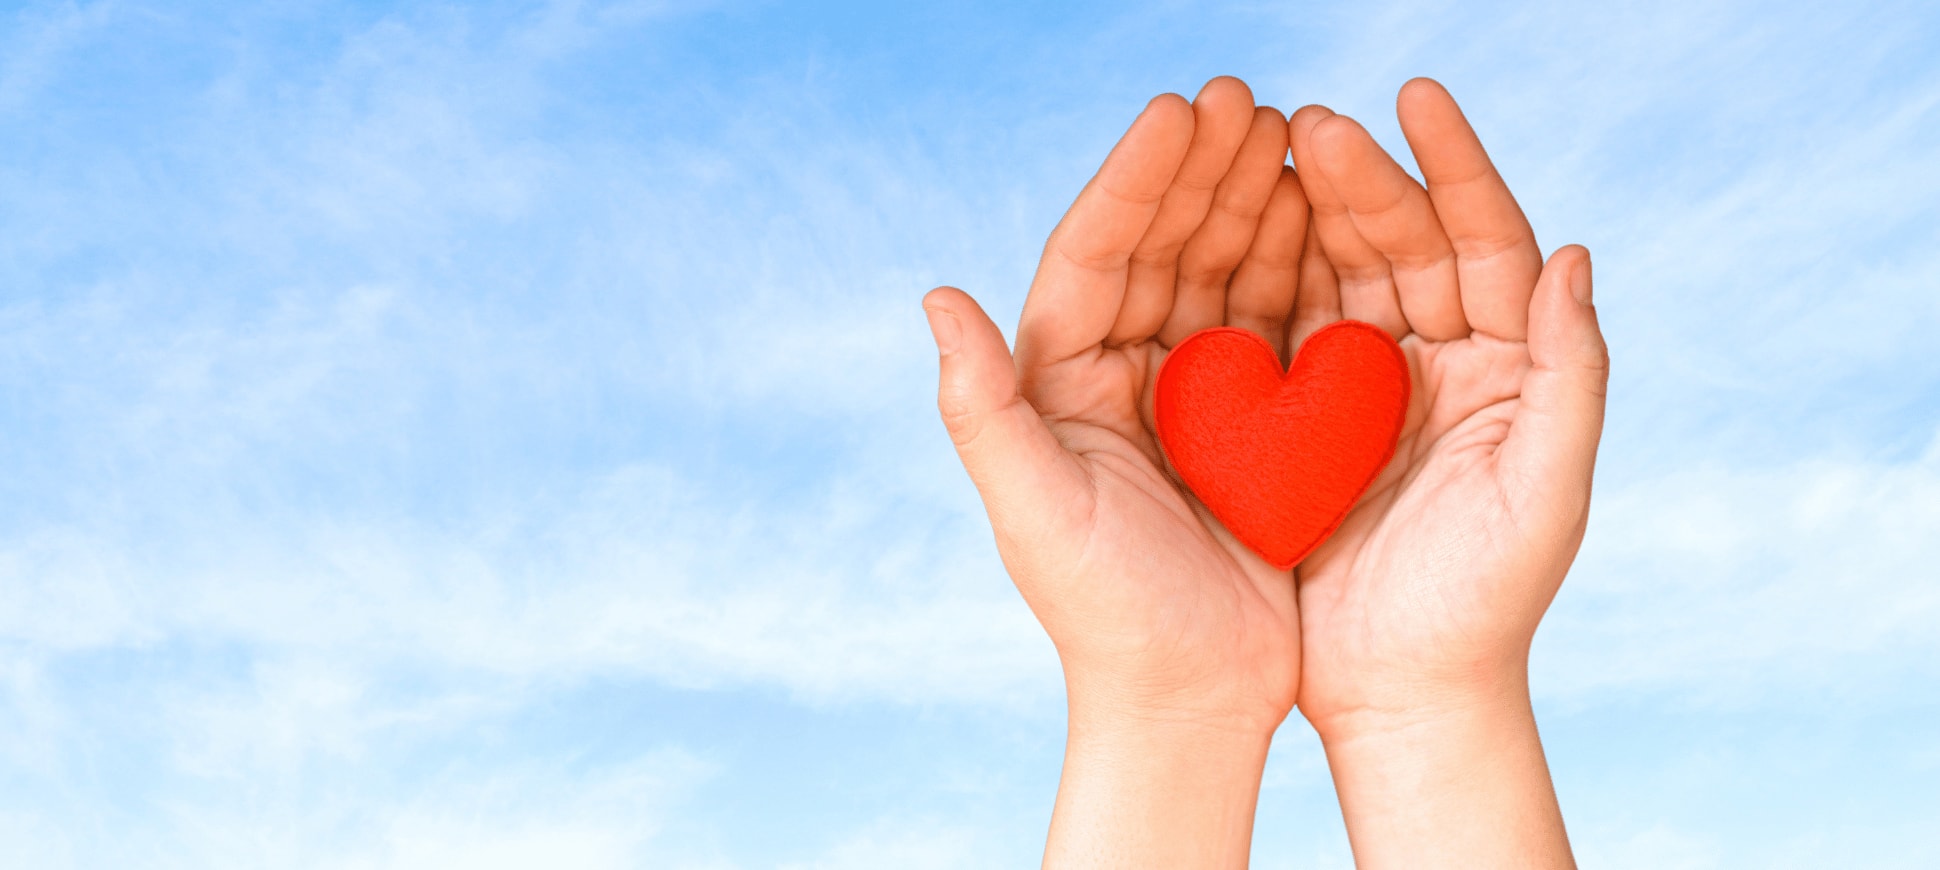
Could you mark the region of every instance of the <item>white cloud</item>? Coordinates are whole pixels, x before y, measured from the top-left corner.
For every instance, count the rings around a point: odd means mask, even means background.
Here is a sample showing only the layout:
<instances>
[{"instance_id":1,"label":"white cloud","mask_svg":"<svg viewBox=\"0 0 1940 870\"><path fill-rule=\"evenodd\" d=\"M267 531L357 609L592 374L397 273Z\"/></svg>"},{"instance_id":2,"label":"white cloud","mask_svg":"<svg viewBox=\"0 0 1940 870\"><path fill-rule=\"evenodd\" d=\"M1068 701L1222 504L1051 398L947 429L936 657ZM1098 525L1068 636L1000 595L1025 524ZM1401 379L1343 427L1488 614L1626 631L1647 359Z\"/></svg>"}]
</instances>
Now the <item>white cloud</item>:
<instances>
[{"instance_id":1,"label":"white cloud","mask_svg":"<svg viewBox=\"0 0 1940 870\"><path fill-rule=\"evenodd\" d=\"M1922 338L1940 329L1940 294L1931 293L1940 255L1925 239L1939 213L1940 175L1925 169L1940 140L1940 81L1929 64L1909 63L1931 40L1914 3L1800 7L1776 13L1766 4L1661 2L1572 7L1503 3L1423 3L1401 0L1316 20L1304 9L1288 18L1295 33L1324 28L1325 57L1259 89L1328 103L1364 122L1406 162L1407 150L1393 119L1394 89L1412 75L1434 75L1447 83L1463 104L1547 246L1584 242L1596 255L1599 307L1614 357L1608 464L1629 473L1656 474L1665 462L1767 463L1807 457L1833 444L1874 451L1904 447L1901 408L1940 387L1940 366Z\"/></svg>"},{"instance_id":2,"label":"white cloud","mask_svg":"<svg viewBox=\"0 0 1940 870\"><path fill-rule=\"evenodd\" d=\"M495 769L480 787L422 798L382 827L381 846L342 862L317 860L312 866L395 868L445 867L522 868L553 866L584 868L629 868L642 866L667 806L679 804L697 781L710 775L706 765L683 753L672 750L614 769L604 770L587 781L560 783L551 771L518 772Z\"/></svg>"},{"instance_id":3,"label":"white cloud","mask_svg":"<svg viewBox=\"0 0 1940 870\"><path fill-rule=\"evenodd\" d=\"M1770 697L1773 691L1886 700L1908 683L1940 680L1940 639L1932 630L1940 613L1940 446L1904 463L1818 460L1763 469L1692 469L1615 487L1598 495L1586 545L1537 642L1536 667L1541 687L1579 700L1600 691L1666 689L1723 702Z\"/></svg>"},{"instance_id":4,"label":"white cloud","mask_svg":"<svg viewBox=\"0 0 1940 870\"><path fill-rule=\"evenodd\" d=\"M632 868L651 864L667 814L714 773L708 764L679 749L664 749L628 762L566 778L555 764L518 766L496 763L490 769L434 777L398 798L367 789L310 800L293 806L277 800L259 803L246 798L201 802L178 796L164 809L171 822L160 843L130 843L120 847L132 853L144 847L155 850L136 862L142 866L217 866L336 867L365 869L446 867L527 868L537 867ZM153 855L175 856L154 863Z\"/></svg>"},{"instance_id":5,"label":"white cloud","mask_svg":"<svg viewBox=\"0 0 1940 870\"><path fill-rule=\"evenodd\" d=\"M787 863L780 866L786 870L869 870L891 867L915 870L941 870L998 866L991 854L988 832L968 826L927 819L892 817L877 820L844 838L821 856L803 863Z\"/></svg>"},{"instance_id":6,"label":"white cloud","mask_svg":"<svg viewBox=\"0 0 1940 870\"><path fill-rule=\"evenodd\" d=\"M37 812L0 812L0 865L25 868L60 868L78 866L70 842L70 833L57 821Z\"/></svg>"},{"instance_id":7,"label":"white cloud","mask_svg":"<svg viewBox=\"0 0 1940 870\"><path fill-rule=\"evenodd\" d=\"M1613 346L1612 406L1590 539L1538 642L1539 685L1584 704L1610 689L1744 699L1799 685L1886 700L1910 681L1940 680L1930 626L1940 615L1933 579L1940 576L1940 486L1933 457L1891 461L1934 433L1925 408L1940 379L1924 337L1940 329L1940 296L1931 292L1940 252L1909 240L1930 236L1940 177L1924 167L1940 138L1940 84L1929 64L1908 66L1909 53L1924 52L1925 27L1882 25L1915 10L1910 4L1799 9L1776 15L1760 4L1642 3L1608 8L1393 2L1334 15L1288 14L1289 29L1325 32L1322 62L1254 83L1265 98L1321 101L1358 117L1408 160L1393 118L1393 90L1411 75L1436 75L1465 106L1546 243L1587 242L1597 255L1599 309Z\"/></svg>"},{"instance_id":8,"label":"white cloud","mask_svg":"<svg viewBox=\"0 0 1940 870\"><path fill-rule=\"evenodd\" d=\"M1611 837L1586 837L1579 839L1575 846L1581 866L1588 868L1608 868L1612 870L1710 870L1721 866L1722 850L1711 840L1694 836L1661 824Z\"/></svg>"},{"instance_id":9,"label":"white cloud","mask_svg":"<svg viewBox=\"0 0 1940 870\"><path fill-rule=\"evenodd\" d=\"M1002 576L974 499L933 419L933 363L916 300L939 269L974 279L1007 271L983 264L990 230L970 197L928 180L940 168L913 146L879 143L828 115L735 124L732 148L704 155L676 134L631 153L594 139L528 140L519 134L546 99L542 69L566 37L499 35L458 18L382 19L346 36L337 53L295 77L240 60L213 91L209 112L177 132L192 141L171 158L209 185L190 196L141 185L64 209L78 224L112 197L157 211L143 229L180 243L219 240L248 255L213 272L215 293L182 286L188 272L113 271L86 295L6 309L0 325L26 405L66 439L22 442L46 469L22 493L39 515L0 532L0 582L16 593L0 614L0 635L41 656L219 638L272 660L287 652L567 680L592 672L648 674L679 685L779 684L808 697L886 696L913 701L1042 698L1057 681L1049 647ZM580 466L518 451L575 448L574 415L591 427L693 425L681 439L827 439L826 465L780 495L732 454L697 468L622 449ZM551 274L502 276L488 252L444 266L456 243L543 221L580 230ZM445 485L472 503L434 519L401 506ZM932 237L956 238L944 265L911 260ZM661 162L688 152L716 168L696 175ZM177 204L210 222L151 223ZM592 14L562 5L536 29ZM318 267L312 278L272 263L281 255ZM48 381L70 385L66 397L33 388Z\"/></svg>"},{"instance_id":10,"label":"white cloud","mask_svg":"<svg viewBox=\"0 0 1940 870\"><path fill-rule=\"evenodd\" d=\"M263 656L286 649L351 661L431 665L556 680L603 672L647 674L681 685L769 682L815 698L883 694L907 700L987 701L1038 697L1057 681L1049 648L1006 581L984 535L968 517L925 510L952 531L918 538L892 515L899 509L840 487L795 505L755 512L706 496L706 483L645 466L612 474L562 513L503 516L470 528L444 529L339 517L245 516L221 511L187 524L174 518L179 543L50 532L0 549L0 582L16 592L12 605L0 612L0 636L45 652L140 646L171 638L243 643ZM147 560L117 555L146 550Z\"/></svg>"},{"instance_id":11,"label":"white cloud","mask_svg":"<svg viewBox=\"0 0 1940 870\"><path fill-rule=\"evenodd\" d=\"M500 752L450 751L454 737L470 740L527 702L515 684L473 691L446 678L427 692L398 686L395 672L372 671L324 656L271 658L260 657L239 680L227 679L203 664L108 687L20 686L0 709L47 708L52 714L0 720L10 784L0 791L0 860L10 867L404 867L669 866L661 857L680 854L683 832L670 829L700 789L721 775L719 764L680 745L642 746L590 758L585 750Z\"/></svg>"},{"instance_id":12,"label":"white cloud","mask_svg":"<svg viewBox=\"0 0 1940 870\"><path fill-rule=\"evenodd\" d=\"M666 9L557 3L512 22L460 9L355 23L312 57L219 53L225 70L145 143L80 131L1 175L15 208L0 218L0 377L11 473L0 492L0 762L36 782L63 783L122 740L166 766L166 811L141 819L0 808L0 865L57 867L103 848L87 832L132 827L125 852L167 844L199 866L675 865L654 831L716 771L702 757L671 747L607 771L499 758L472 769L353 779L401 751L518 710L554 687L615 675L679 686L778 687L801 702L1032 707L1056 693L1054 654L1002 575L976 502L932 416L929 350L915 299L933 283L961 283L1010 320L1045 229L1134 106L1054 118L1040 102L854 117L812 97L825 80L771 82L702 113L680 101L593 112L548 74L576 53ZM1938 460L1813 459L1822 442L1797 437L1788 457L1680 466L1710 442L1654 436L1662 411L1701 416L1713 391L1766 392L1781 402L1824 400L1845 379L1902 366L1881 391L1932 382L1933 251L1894 240L1930 217L1934 82L1883 90L1889 53L1918 32L1874 29L1832 6L1774 32L1742 27L1762 11L1675 3L1568 14L1399 3L1331 20L1332 50L1256 87L1274 103L1320 98L1388 133L1392 88L1413 73L1442 74L1470 108L1548 239L1596 246L1605 317L1621 342L1611 461L1587 547L1538 644L1538 683L1549 698L1584 704L1657 691L1732 703L1807 688L1878 702L1933 673ZM992 865L976 823L894 815L871 820L801 867ZM34 110L67 56L129 7L100 5L49 16L0 69L0 112ZM1703 836L1650 822L1593 842L1619 866L1706 866L1718 853ZM168 656L199 643L226 650L147 694L74 675L77 661ZM1321 760L1308 745L1270 770L1267 800L1327 812ZM1346 867L1343 842L1332 828L1280 848ZM1838 68L1788 62L1801 39L1843 59ZM1101 82L1134 50L1093 46ZM125 735L92 719L103 704L127 714ZM1768 420L1701 420L1700 434ZM1801 853L1836 857L1838 832ZM761 772L735 771L737 788L761 788ZM1837 107L1799 95L1853 94ZM1880 257L1840 253L1857 238Z\"/></svg>"}]
</instances>

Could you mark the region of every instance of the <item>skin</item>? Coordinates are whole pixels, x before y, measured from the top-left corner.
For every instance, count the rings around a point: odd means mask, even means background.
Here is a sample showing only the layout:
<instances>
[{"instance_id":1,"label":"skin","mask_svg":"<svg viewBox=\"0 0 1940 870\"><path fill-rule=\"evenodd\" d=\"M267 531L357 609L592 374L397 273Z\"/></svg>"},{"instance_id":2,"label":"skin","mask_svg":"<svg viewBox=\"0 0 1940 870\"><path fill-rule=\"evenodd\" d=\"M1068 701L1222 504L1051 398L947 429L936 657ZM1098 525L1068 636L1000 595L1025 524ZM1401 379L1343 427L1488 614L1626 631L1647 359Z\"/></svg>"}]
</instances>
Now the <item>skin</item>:
<instances>
[{"instance_id":1,"label":"skin","mask_svg":"<svg viewBox=\"0 0 1940 870\"><path fill-rule=\"evenodd\" d=\"M1015 354L976 303L954 287L932 290L924 302L940 352L939 411L984 501L1008 572L1060 652L1071 709L1066 761L1045 855L1046 867L1244 867L1267 742L1297 701L1325 744L1358 860L1364 866L1570 866L1569 851L1527 700L1528 642L1582 539L1608 362L1589 299L1588 252L1567 246L1544 263L1529 226L1449 95L1431 80L1410 81L1399 98L1401 121L1428 185L1417 184L1351 120L1308 106L1285 123L1234 78L1213 79L1191 103L1169 94L1148 104L1051 236L1021 317ZM1396 457L1333 538L1292 572L1276 571L1235 541L1171 476L1152 431L1151 384L1167 349L1197 329L1225 324L1252 329L1287 355L1312 331L1343 316L1379 324L1399 339L1415 374L1415 397Z\"/></svg>"}]
</instances>

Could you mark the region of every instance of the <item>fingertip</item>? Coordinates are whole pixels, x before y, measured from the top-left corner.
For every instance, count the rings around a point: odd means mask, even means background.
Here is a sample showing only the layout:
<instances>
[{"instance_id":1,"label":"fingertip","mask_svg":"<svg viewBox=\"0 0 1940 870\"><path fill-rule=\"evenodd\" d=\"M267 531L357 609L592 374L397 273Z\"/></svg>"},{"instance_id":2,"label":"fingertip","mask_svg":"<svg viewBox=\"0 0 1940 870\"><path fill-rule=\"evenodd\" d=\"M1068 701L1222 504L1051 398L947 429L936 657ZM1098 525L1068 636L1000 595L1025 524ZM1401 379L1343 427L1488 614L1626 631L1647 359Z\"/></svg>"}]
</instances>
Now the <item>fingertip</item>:
<instances>
[{"instance_id":1,"label":"fingertip","mask_svg":"<svg viewBox=\"0 0 1940 870\"><path fill-rule=\"evenodd\" d=\"M1296 254L1301 248L1307 234L1311 206L1299 176L1292 167L1283 165L1267 201L1266 215L1273 218L1273 224L1277 226L1284 221L1292 221L1289 225L1295 227L1299 237L1290 241Z\"/></svg>"},{"instance_id":2,"label":"fingertip","mask_svg":"<svg viewBox=\"0 0 1940 870\"><path fill-rule=\"evenodd\" d=\"M1273 107L1255 107L1229 170L1228 182L1239 182L1243 180L1247 187L1257 190L1262 205L1271 190L1271 176L1267 174L1269 165L1285 165L1288 153L1285 118ZM1239 175L1237 180L1230 175Z\"/></svg>"},{"instance_id":3,"label":"fingertip","mask_svg":"<svg viewBox=\"0 0 1940 870\"><path fill-rule=\"evenodd\" d=\"M1332 110L1320 105L1307 105L1295 111L1289 119L1288 126L1289 143L1296 169L1306 171L1312 170L1312 132L1319 123L1335 114Z\"/></svg>"},{"instance_id":4,"label":"fingertip","mask_svg":"<svg viewBox=\"0 0 1940 870\"><path fill-rule=\"evenodd\" d=\"M1359 123L1349 116L1336 114L1320 120L1311 131L1312 142L1310 148L1317 167L1323 174L1338 176L1353 164L1366 143L1372 143L1372 137Z\"/></svg>"},{"instance_id":5,"label":"fingertip","mask_svg":"<svg viewBox=\"0 0 1940 870\"><path fill-rule=\"evenodd\" d=\"M1426 76L1420 76L1408 80L1400 89L1397 96L1397 110L1403 110L1410 106L1418 107L1442 102L1453 103L1452 96L1445 86L1437 80Z\"/></svg>"},{"instance_id":6,"label":"fingertip","mask_svg":"<svg viewBox=\"0 0 1940 870\"><path fill-rule=\"evenodd\" d=\"M1404 85L1397 97L1396 113L1403 131L1412 145L1425 147L1438 142L1444 148L1450 143L1470 143L1466 147L1480 154L1481 145L1461 108L1447 89L1438 81L1424 77L1414 79ZM1458 176L1467 171L1464 167L1449 170ZM1422 147L1417 147L1417 155L1422 157Z\"/></svg>"},{"instance_id":7,"label":"fingertip","mask_svg":"<svg viewBox=\"0 0 1940 870\"><path fill-rule=\"evenodd\" d=\"M1579 305L1589 306L1593 304L1592 281L1592 263L1589 249L1579 244L1569 244L1560 248L1552 254L1550 259L1551 267L1559 270L1564 277L1564 283L1572 297Z\"/></svg>"},{"instance_id":8,"label":"fingertip","mask_svg":"<svg viewBox=\"0 0 1940 870\"><path fill-rule=\"evenodd\" d=\"M1139 203L1156 203L1170 182L1193 139L1195 128L1194 110L1182 97L1168 93L1154 98L1133 122L1100 167L1099 177L1115 176L1119 192Z\"/></svg>"},{"instance_id":9,"label":"fingertip","mask_svg":"<svg viewBox=\"0 0 1940 870\"><path fill-rule=\"evenodd\" d=\"M1289 131L1290 137L1299 137L1310 133L1314 126L1326 118L1331 117L1335 114L1332 110L1324 106L1316 104L1309 104L1295 111L1289 118Z\"/></svg>"},{"instance_id":10,"label":"fingertip","mask_svg":"<svg viewBox=\"0 0 1940 870\"><path fill-rule=\"evenodd\" d=\"M1257 106L1254 111L1252 126L1254 131L1248 135L1278 136L1283 162L1289 145L1287 122L1286 116L1276 108L1269 106Z\"/></svg>"},{"instance_id":11,"label":"fingertip","mask_svg":"<svg viewBox=\"0 0 1940 870\"><path fill-rule=\"evenodd\" d=\"M958 311L963 302L970 301L968 296L958 288L945 285L929 291L923 299L923 310L939 355L946 357L956 352L962 342L962 323Z\"/></svg>"},{"instance_id":12,"label":"fingertip","mask_svg":"<svg viewBox=\"0 0 1940 870\"><path fill-rule=\"evenodd\" d=\"M1571 243L1560 247L1551 254L1550 260L1574 267L1574 261L1579 259L1587 262L1590 258L1590 252L1583 244Z\"/></svg>"},{"instance_id":13,"label":"fingertip","mask_svg":"<svg viewBox=\"0 0 1940 870\"><path fill-rule=\"evenodd\" d=\"M1213 101L1241 100L1250 105L1253 101L1253 94L1250 88L1243 80L1231 75L1219 75L1209 80L1200 90L1194 102Z\"/></svg>"},{"instance_id":14,"label":"fingertip","mask_svg":"<svg viewBox=\"0 0 1940 870\"><path fill-rule=\"evenodd\" d=\"M924 296L923 305L926 312L932 311L947 314L971 328L983 329L987 325L988 330L1002 333L974 297L955 286L944 285L935 288Z\"/></svg>"},{"instance_id":15,"label":"fingertip","mask_svg":"<svg viewBox=\"0 0 1940 870\"><path fill-rule=\"evenodd\" d=\"M1285 274L1285 282L1272 284L1272 293L1253 293L1271 300L1252 307L1251 313L1270 318L1275 322L1284 321L1297 288L1299 263L1307 233L1309 207L1291 168L1282 165L1265 201L1257 227L1240 268L1262 270L1271 275ZM1228 315L1241 307L1242 276L1237 271L1229 288Z\"/></svg>"},{"instance_id":16,"label":"fingertip","mask_svg":"<svg viewBox=\"0 0 1940 870\"><path fill-rule=\"evenodd\" d=\"M1572 284L1577 270L1588 266L1589 253L1585 246L1570 244L1558 248L1547 258L1538 277L1537 296L1552 296L1562 300L1572 298ZM1539 304L1535 299L1531 304Z\"/></svg>"},{"instance_id":17,"label":"fingertip","mask_svg":"<svg viewBox=\"0 0 1940 870\"><path fill-rule=\"evenodd\" d=\"M1179 148L1183 149L1184 143L1190 140L1194 124L1194 111L1191 103L1181 95L1168 92L1154 97L1134 121L1125 138L1131 138L1139 129L1153 127L1170 130Z\"/></svg>"},{"instance_id":18,"label":"fingertip","mask_svg":"<svg viewBox=\"0 0 1940 870\"><path fill-rule=\"evenodd\" d=\"M1150 99L1142 113L1150 113L1176 112L1181 109L1190 111L1190 101L1182 95L1172 92L1164 92Z\"/></svg>"},{"instance_id":19,"label":"fingertip","mask_svg":"<svg viewBox=\"0 0 1940 870\"><path fill-rule=\"evenodd\" d=\"M1239 79L1229 76L1219 76L1206 83L1192 102L1195 126L1195 149L1205 148L1207 156L1222 154L1229 158L1247 134L1248 127L1255 117L1253 95L1250 89Z\"/></svg>"},{"instance_id":20,"label":"fingertip","mask_svg":"<svg viewBox=\"0 0 1940 870\"><path fill-rule=\"evenodd\" d=\"M1338 155L1341 150L1366 134L1364 129L1357 121L1346 115L1333 114L1318 121L1314 126L1311 132L1316 153L1324 151L1331 155Z\"/></svg>"},{"instance_id":21,"label":"fingertip","mask_svg":"<svg viewBox=\"0 0 1940 870\"><path fill-rule=\"evenodd\" d=\"M948 285L939 285L926 293L922 301L922 307L926 309L948 309L958 297L967 298L967 294L958 288Z\"/></svg>"},{"instance_id":22,"label":"fingertip","mask_svg":"<svg viewBox=\"0 0 1940 870\"><path fill-rule=\"evenodd\" d=\"M1529 318L1529 345L1532 356L1540 365L1565 362L1587 371L1608 371L1608 352L1590 296L1591 266L1590 253L1584 246L1572 244L1560 248L1550 256L1541 275L1537 292L1531 302Z\"/></svg>"},{"instance_id":23,"label":"fingertip","mask_svg":"<svg viewBox=\"0 0 1940 870\"><path fill-rule=\"evenodd\" d=\"M1279 177L1276 181L1276 189L1273 195L1275 202L1282 197L1290 197L1295 201L1304 204L1306 199L1305 189L1297 171L1292 166L1282 165Z\"/></svg>"},{"instance_id":24,"label":"fingertip","mask_svg":"<svg viewBox=\"0 0 1940 870\"><path fill-rule=\"evenodd\" d=\"M924 310L940 359L939 405L947 419L964 415L975 409L993 406L1015 390L1016 375L1008 345L1001 331L971 296L956 288L938 287L926 296Z\"/></svg>"}]
</instances>

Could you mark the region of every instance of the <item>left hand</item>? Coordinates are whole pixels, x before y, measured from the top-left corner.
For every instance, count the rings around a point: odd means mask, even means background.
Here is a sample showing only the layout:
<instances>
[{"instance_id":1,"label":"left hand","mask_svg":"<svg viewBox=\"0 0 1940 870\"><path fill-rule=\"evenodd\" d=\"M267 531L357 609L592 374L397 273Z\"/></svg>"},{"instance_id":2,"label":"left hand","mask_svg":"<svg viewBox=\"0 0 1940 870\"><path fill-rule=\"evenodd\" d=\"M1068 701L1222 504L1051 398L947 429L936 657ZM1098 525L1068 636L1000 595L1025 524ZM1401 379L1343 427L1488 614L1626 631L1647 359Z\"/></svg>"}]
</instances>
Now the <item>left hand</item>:
<instances>
[{"instance_id":1,"label":"left hand","mask_svg":"<svg viewBox=\"0 0 1940 870\"><path fill-rule=\"evenodd\" d=\"M1402 89L1399 118L1427 184L1416 183L1357 123L1316 106L1298 111L1290 123L1291 143L1312 204L1314 226L1335 279L1302 286L1303 334L1339 316L1375 323L1399 340L1414 374L1413 399L1395 458L1328 541L1296 568L1303 636L1303 674L1298 706L1324 738L1367 721L1525 693L1526 656L1538 622L1559 587L1582 539L1603 415L1608 358L1592 304L1588 251L1569 245L1544 262L1529 224L1453 99L1435 82L1419 78Z\"/></svg>"}]
</instances>

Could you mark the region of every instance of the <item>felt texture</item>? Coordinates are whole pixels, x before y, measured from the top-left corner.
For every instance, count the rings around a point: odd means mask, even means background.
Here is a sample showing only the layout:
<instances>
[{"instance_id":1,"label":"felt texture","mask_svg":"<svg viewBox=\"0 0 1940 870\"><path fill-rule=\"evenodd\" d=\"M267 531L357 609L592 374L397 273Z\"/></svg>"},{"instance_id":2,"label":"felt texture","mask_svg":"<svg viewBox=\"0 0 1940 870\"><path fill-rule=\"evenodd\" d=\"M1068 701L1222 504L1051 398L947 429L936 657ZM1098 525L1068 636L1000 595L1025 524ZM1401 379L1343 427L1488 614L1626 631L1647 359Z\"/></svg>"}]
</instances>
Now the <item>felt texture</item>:
<instances>
[{"instance_id":1,"label":"felt texture","mask_svg":"<svg viewBox=\"0 0 1940 870\"><path fill-rule=\"evenodd\" d=\"M1329 537L1393 455L1407 410L1411 384L1406 358L1388 333L1367 323L1343 319L1314 332L1299 349L1289 369L1282 373L1275 353L1265 340L1245 328L1219 327L1197 331L1171 350L1161 367L1155 387L1155 413L1158 439L1179 478L1238 540L1280 570L1290 569Z\"/></svg>"}]
</instances>

